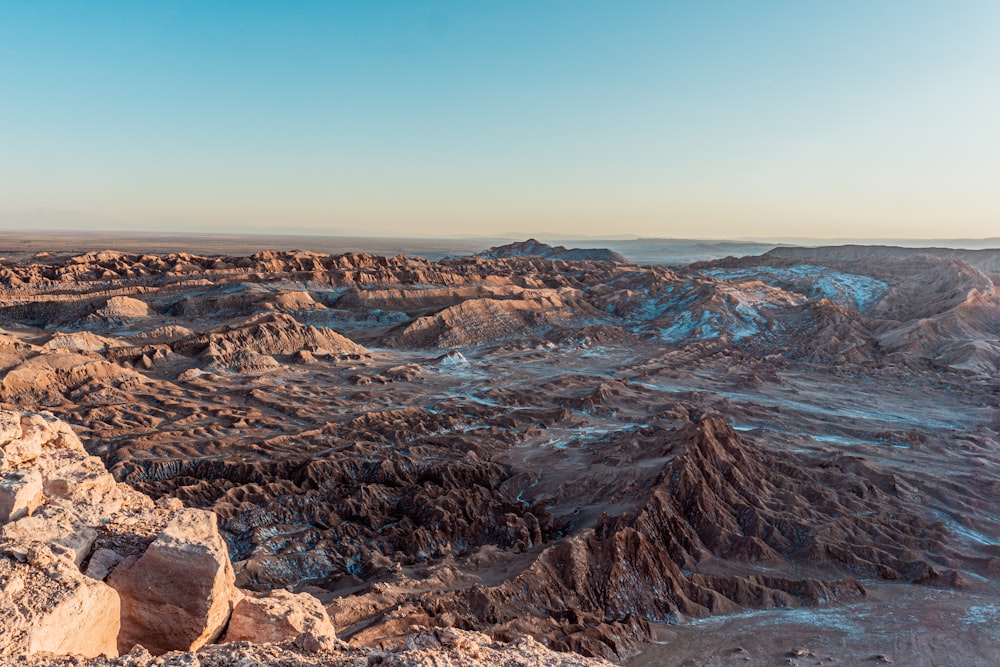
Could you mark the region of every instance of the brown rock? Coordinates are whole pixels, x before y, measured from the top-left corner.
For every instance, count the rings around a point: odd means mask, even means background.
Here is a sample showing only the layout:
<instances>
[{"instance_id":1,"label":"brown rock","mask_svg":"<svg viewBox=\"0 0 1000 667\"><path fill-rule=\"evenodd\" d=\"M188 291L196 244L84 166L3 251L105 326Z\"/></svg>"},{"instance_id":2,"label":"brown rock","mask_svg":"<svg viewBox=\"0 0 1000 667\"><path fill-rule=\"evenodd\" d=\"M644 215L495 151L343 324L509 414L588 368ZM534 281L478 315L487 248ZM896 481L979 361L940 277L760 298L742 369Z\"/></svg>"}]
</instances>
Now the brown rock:
<instances>
[{"instance_id":1,"label":"brown rock","mask_svg":"<svg viewBox=\"0 0 1000 667\"><path fill-rule=\"evenodd\" d=\"M299 350L294 356L295 362L302 364L313 364L317 363L316 357L310 351L306 350Z\"/></svg>"},{"instance_id":2,"label":"brown rock","mask_svg":"<svg viewBox=\"0 0 1000 667\"><path fill-rule=\"evenodd\" d=\"M242 352L252 352L262 355L291 355L305 348L315 354L364 354L368 350L331 329L314 327L301 324L291 316L280 313L270 313L256 318L239 327L220 332L207 334L189 339L174 345L174 351L186 354L204 353L214 357L224 357Z\"/></svg>"},{"instance_id":3,"label":"brown rock","mask_svg":"<svg viewBox=\"0 0 1000 667\"><path fill-rule=\"evenodd\" d=\"M260 644L241 642L207 646L196 653L172 652L157 658L140 646L128 654L113 660L80 660L74 657L46 659L28 663L25 667L262 667L357 667L367 665L392 667L613 667L608 661L553 650L534 640L522 637L510 643L496 641L481 633L450 629L427 631L406 637L402 644L389 649L379 650L341 645L334 651L318 654L291 643L279 644Z\"/></svg>"},{"instance_id":4,"label":"brown rock","mask_svg":"<svg viewBox=\"0 0 1000 667\"><path fill-rule=\"evenodd\" d=\"M42 503L42 479L38 471L31 470L27 471L12 471L0 475L0 524L19 519L32 513Z\"/></svg>"},{"instance_id":5,"label":"brown rock","mask_svg":"<svg viewBox=\"0 0 1000 667\"><path fill-rule=\"evenodd\" d=\"M322 604L314 597L306 593L295 594L280 589L272 591L267 597L247 597L236 604L223 642L250 641L258 643L269 642L277 643L295 641L296 645L307 650L332 650L339 645L334 628Z\"/></svg>"},{"instance_id":6,"label":"brown rock","mask_svg":"<svg viewBox=\"0 0 1000 667\"><path fill-rule=\"evenodd\" d=\"M124 499L135 495L126 487L117 484L99 458L87 455L85 451L73 449L48 450L37 466L42 476L45 495L52 501L61 500L85 521L94 523L120 510Z\"/></svg>"},{"instance_id":7,"label":"brown rock","mask_svg":"<svg viewBox=\"0 0 1000 667\"><path fill-rule=\"evenodd\" d=\"M124 560L123 556L110 549L103 548L97 550L92 554L85 573L88 577L102 581L106 579L112 570Z\"/></svg>"},{"instance_id":8,"label":"brown rock","mask_svg":"<svg viewBox=\"0 0 1000 667\"><path fill-rule=\"evenodd\" d=\"M56 417L50 412L43 411L33 413L29 412L23 413L21 420L22 435L20 439L23 442L61 448L84 450L79 439L67 424Z\"/></svg>"},{"instance_id":9,"label":"brown rock","mask_svg":"<svg viewBox=\"0 0 1000 667\"><path fill-rule=\"evenodd\" d=\"M10 442L20 438L22 434L21 423L21 417L19 413L8 411L0 411L0 447L4 447Z\"/></svg>"},{"instance_id":10,"label":"brown rock","mask_svg":"<svg viewBox=\"0 0 1000 667\"><path fill-rule=\"evenodd\" d=\"M4 411L0 420L0 442L7 441L2 445L7 463L10 467L19 467L30 463L43 454L43 446L51 448L84 451L83 445L67 424L59 420L48 412L18 414ZM15 420L20 423L14 425Z\"/></svg>"},{"instance_id":11,"label":"brown rock","mask_svg":"<svg viewBox=\"0 0 1000 667\"><path fill-rule=\"evenodd\" d=\"M117 652L117 638L120 626L119 611L119 599L114 590L99 581L92 585L83 583L71 589L60 604L46 613L32 628L29 643L29 654L43 651L58 654L68 653L89 657L100 655L115 656ZM82 577L81 582L87 579Z\"/></svg>"},{"instance_id":12,"label":"brown rock","mask_svg":"<svg viewBox=\"0 0 1000 667\"><path fill-rule=\"evenodd\" d=\"M41 455L41 439L37 437L32 438L20 438L9 441L3 448L6 462L8 466L14 468L29 464L31 462Z\"/></svg>"},{"instance_id":13,"label":"brown rock","mask_svg":"<svg viewBox=\"0 0 1000 667\"><path fill-rule=\"evenodd\" d=\"M142 318L150 316L149 307L145 302L138 299L124 296L117 296L109 298L105 305L93 313L97 316L112 319L121 319Z\"/></svg>"},{"instance_id":14,"label":"brown rock","mask_svg":"<svg viewBox=\"0 0 1000 667\"><path fill-rule=\"evenodd\" d=\"M204 510L188 509L177 513L139 559L121 564L109 577L108 582L122 597L122 628L118 643L120 650L125 653L140 643L156 655L175 650L194 650L217 639L222 633L238 595L234 585L235 579L225 543L219 534L215 515Z\"/></svg>"},{"instance_id":15,"label":"brown rock","mask_svg":"<svg viewBox=\"0 0 1000 667\"><path fill-rule=\"evenodd\" d=\"M62 507L46 505L34 516L27 516L6 524L0 530L4 550L18 557L26 556L34 548L43 545L57 556L62 556L79 567L93 547L97 534L94 529L80 522L72 512Z\"/></svg>"},{"instance_id":16,"label":"brown rock","mask_svg":"<svg viewBox=\"0 0 1000 667\"><path fill-rule=\"evenodd\" d=\"M9 558L0 557L0 581L4 582L0 598L0 615L3 631L0 635L0 664L12 664L8 659L42 652L93 657L100 655L116 656L120 609L118 594L105 584L88 578L81 574L75 565L62 558L54 557L49 551L47 559L34 552L29 562L21 563Z\"/></svg>"}]
</instances>

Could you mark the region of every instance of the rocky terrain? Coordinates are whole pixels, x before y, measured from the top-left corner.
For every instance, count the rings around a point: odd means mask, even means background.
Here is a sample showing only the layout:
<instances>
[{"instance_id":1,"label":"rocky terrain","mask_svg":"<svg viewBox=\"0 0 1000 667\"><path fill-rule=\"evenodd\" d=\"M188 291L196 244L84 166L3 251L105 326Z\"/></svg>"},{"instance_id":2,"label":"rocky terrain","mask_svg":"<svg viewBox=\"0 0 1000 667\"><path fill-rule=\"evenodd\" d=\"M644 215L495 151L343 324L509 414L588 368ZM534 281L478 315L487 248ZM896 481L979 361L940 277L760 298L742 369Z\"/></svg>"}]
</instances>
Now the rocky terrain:
<instances>
[{"instance_id":1,"label":"rocky terrain","mask_svg":"<svg viewBox=\"0 0 1000 667\"><path fill-rule=\"evenodd\" d=\"M615 252L566 250L530 241L434 262L419 257L262 251L246 256L122 252L52 253L0 265L0 395L9 427L0 490L4 546L5 655L81 654L100 664L239 664L240 659L279 664L422 664L428 651L455 664L588 664L583 657L671 665L713 656L708 664L813 664L824 659L818 643L799 656L800 642L817 642L852 665L879 655L921 665L927 642L891 643L902 631L884 616L882 635L831 625L825 611L899 607L899 624L946 604L978 608L954 634L972 664L1000 653L991 629L1000 612L1000 466L1000 299L996 251L934 252L791 248L675 268L634 264ZM103 624L65 637L65 617L82 614ZM753 625L756 642L728 638ZM697 632L716 620L714 641ZM181 562L188 584L173 587ZM297 619L291 630L274 619Z\"/></svg>"},{"instance_id":2,"label":"rocky terrain","mask_svg":"<svg viewBox=\"0 0 1000 667\"><path fill-rule=\"evenodd\" d=\"M0 481L0 615L3 619L0 661L50 665L79 665L82 657L91 665L231 665L263 660L275 665L383 664L388 665L424 665L455 657L449 664L537 665L595 667L605 662L557 654L529 640L508 645L495 642L481 634L450 630L409 634L403 646L391 651L353 650L338 640L326 610L315 596L278 589L259 594L235 588L232 564L212 511L185 508L175 499L153 500L112 478L97 458L89 455L71 429L48 413L25 413L0 411L2 470Z\"/></svg>"}]
</instances>

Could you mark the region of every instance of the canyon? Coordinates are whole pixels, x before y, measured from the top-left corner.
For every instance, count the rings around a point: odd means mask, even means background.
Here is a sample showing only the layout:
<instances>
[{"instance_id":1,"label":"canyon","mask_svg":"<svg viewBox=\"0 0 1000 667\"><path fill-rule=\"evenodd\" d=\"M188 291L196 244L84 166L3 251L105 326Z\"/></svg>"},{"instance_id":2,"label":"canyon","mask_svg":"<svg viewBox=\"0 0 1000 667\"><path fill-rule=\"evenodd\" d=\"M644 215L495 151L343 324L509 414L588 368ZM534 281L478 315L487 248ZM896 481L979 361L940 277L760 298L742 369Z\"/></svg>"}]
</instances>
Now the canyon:
<instances>
[{"instance_id":1,"label":"canyon","mask_svg":"<svg viewBox=\"0 0 1000 667\"><path fill-rule=\"evenodd\" d=\"M757 254L638 265L624 251L554 247L533 240L429 259L408 253L265 250L237 253L129 248L77 252L55 243L44 251L5 252L0 265L0 427L5 437L0 468L1 577L6 657L29 656L38 664L69 664L73 653L95 665L204 664L429 664L442 655L454 664L599 665L857 664L893 660L902 664L989 664L1000 660L994 629L1000 617L1000 251L871 247L779 247ZM72 637L57 631L72 618L101 620Z\"/></svg>"}]
</instances>

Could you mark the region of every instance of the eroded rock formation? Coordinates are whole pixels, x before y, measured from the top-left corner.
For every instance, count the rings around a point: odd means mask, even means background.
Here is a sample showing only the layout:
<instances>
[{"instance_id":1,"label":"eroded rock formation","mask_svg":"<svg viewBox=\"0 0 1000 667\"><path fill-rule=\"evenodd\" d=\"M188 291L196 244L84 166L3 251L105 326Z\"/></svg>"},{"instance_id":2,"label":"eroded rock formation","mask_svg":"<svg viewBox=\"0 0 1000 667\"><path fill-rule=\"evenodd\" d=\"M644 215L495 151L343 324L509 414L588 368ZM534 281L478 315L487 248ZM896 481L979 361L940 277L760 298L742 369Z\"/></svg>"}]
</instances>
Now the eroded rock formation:
<instances>
[{"instance_id":1,"label":"eroded rock formation","mask_svg":"<svg viewBox=\"0 0 1000 667\"><path fill-rule=\"evenodd\" d=\"M233 569L213 512L184 508L176 501L157 504L129 487L115 482L98 458L88 455L70 427L46 413L1 412L0 425L4 468L0 473L0 496L5 512L0 530L0 618L4 619L0 661L40 653L117 656L139 645L155 654L193 650L219 639L243 593L235 589ZM314 651L334 645L333 627L321 605L305 594L288 598L279 595L262 613L244 612L238 617L239 639L254 639L254 630L262 631L262 642L286 638L272 627L279 619L297 630L306 646Z\"/></svg>"},{"instance_id":2,"label":"eroded rock formation","mask_svg":"<svg viewBox=\"0 0 1000 667\"><path fill-rule=\"evenodd\" d=\"M115 638L125 652L137 641L156 651L190 648L215 637L234 603L229 629L318 646L331 634L308 621L323 616L302 592L322 600L344 640L355 646L403 644L415 625L483 631L505 640L528 634L554 647L621 659L638 651L660 622L740 611L863 601L873 582L909 582L976 591L1000 571L996 386L1000 300L987 264L933 256L871 256L852 250L720 260L679 269L625 263L608 252L577 255L529 243L436 262L401 256L266 251L247 256L103 252L45 257L0 266L0 401L29 410L47 409L73 425L88 451L38 432L64 428L39 413L1 413L0 508L9 567L35 570L52 554L70 585L67 589L105 606L117 598L125 623ZM178 553L200 577L196 602L163 583L177 572ZM189 634L144 627L168 608L196 628ZM213 512L219 533L210 525L177 527L184 506ZM253 593L241 602L230 579Z\"/></svg>"}]
</instances>

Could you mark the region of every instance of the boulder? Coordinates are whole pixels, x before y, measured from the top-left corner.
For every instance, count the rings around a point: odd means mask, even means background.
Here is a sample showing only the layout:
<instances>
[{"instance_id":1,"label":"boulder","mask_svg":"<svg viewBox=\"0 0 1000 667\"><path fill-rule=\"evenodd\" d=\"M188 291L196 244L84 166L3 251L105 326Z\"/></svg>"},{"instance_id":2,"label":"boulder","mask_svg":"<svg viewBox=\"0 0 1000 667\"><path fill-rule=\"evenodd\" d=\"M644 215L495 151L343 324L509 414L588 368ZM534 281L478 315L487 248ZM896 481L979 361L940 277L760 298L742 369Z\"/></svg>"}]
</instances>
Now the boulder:
<instances>
[{"instance_id":1,"label":"boulder","mask_svg":"<svg viewBox=\"0 0 1000 667\"><path fill-rule=\"evenodd\" d=\"M4 458L8 467L15 468L29 464L40 456L42 452L40 439L36 437L34 438L19 438L10 441L3 446Z\"/></svg>"},{"instance_id":2,"label":"boulder","mask_svg":"<svg viewBox=\"0 0 1000 667\"><path fill-rule=\"evenodd\" d=\"M0 635L0 664L13 664L7 660L42 652L93 657L100 655L117 656L117 637L120 626L120 609L118 593L105 584L86 577L67 559L57 556L43 546L35 545L26 556L25 562L9 557L0 557L0 615L3 631Z\"/></svg>"},{"instance_id":3,"label":"boulder","mask_svg":"<svg viewBox=\"0 0 1000 667\"><path fill-rule=\"evenodd\" d=\"M178 512L171 518L162 532L138 559L126 560L111 573L107 581L121 596L122 626L117 645L123 654L139 643L155 655L174 650L194 650L219 638L238 599L234 573L229 559L226 545L218 531L216 515L204 510L186 509Z\"/></svg>"},{"instance_id":4,"label":"boulder","mask_svg":"<svg viewBox=\"0 0 1000 667\"><path fill-rule=\"evenodd\" d=\"M0 441L7 467L16 468L31 464L43 454L43 447L80 451L85 452L83 445L67 424L59 420L48 412L22 414L8 411L0 411Z\"/></svg>"},{"instance_id":5,"label":"boulder","mask_svg":"<svg viewBox=\"0 0 1000 667\"><path fill-rule=\"evenodd\" d=\"M277 589L262 597L245 597L234 608L223 642L249 641L261 643L265 642L280 643L292 641L302 648L309 650L332 650L339 646L334 627L320 601L307 593L294 594L285 590Z\"/></svg>"},{"instance_id":6,"label":"boulder","mask_svg":"<svg viewBox=\"0 0 1000 667\"><path fill-rule=\"evenodd\" d=\"M48 451L39 461L37 467L42 476L44 492L50 502L62 501L86 522L95 523L118 512L126 500L132 500L137 494L127 487L117 484L100 459L80 450L69 449Z\"/></svg>"},{"instance_id":7,"label":"boulder","mask_svg":"<svg viewBox=\"0 0 1000 667\"><path fill-rule=\"evenodd\" d=\"M1 544L8 553L21 557L41 545L72 563L78 568L89 554L97 538L96 530L79 521L75 515L67 509L59 506L46 505L39 510L37 514L24 517L4 525L0 529Z\"/></svg>"},{"instance_id":8,"label":"boulder","mask_svg":"<svg viewBox=\"0 0 1000 667\"><path fill-rule=\"evenodd\" d=\"M46 652L56 654L72 654L90 657L101 655L112 657L118 655L117 646L120 624L120 607L119 598L115 591L101 582L94 581L78 574L72 586L66 586L66 579L62 580L64 595L57 605L49 609L32 624L29 636L28 654Z\"/></svg>"},{"instance_id":9,"label":"boulder","mask_svg":"<svg viewBox=\"0 0 1000 667\"><path fill-rule=\"evenodd\" d=\"M85 574L90 578L102 581L106 579L112 570L124 560L123 556L113 550L105 548L101 548L96 550L92 555L86 569Z\"/></svg>"},{"instance_id":10,"label":"boulder","mask_svg":"<svg viewBox=\"0 0 1000 667\"><path fill-rule=\"evenodd\" d=\"M5 523L25 517L34 511L42 503L42 479L40 474L32 469L24 471L9 471L0 475L0 523Z\"/></svg>"},{"instance_id":11,"label":"boulder","mask_svg":"<svg viewBox=\"0 0 1000 667\"><path fill-rule=\"evenodd\" d=\"M84 451L84 447L78 437L71 429L69 425L55 417L51 412L28 412L21 414L21 423L22 435L18 439L11 442L5 449L10 454L10 445L17 445L28 448L40 448L44 446L51 449L69 449Z\"/></svg>"},{"instance_id":12,"label":"boulder","mask_svg":"<svg viewBox=\"0 0 1000 667\"><path fill-rule=\"evenodd\" d=\"M0 412L0 447L4 447L12 441L20 438L22 434L21 423L21 414L14 412L4 410Z\"/></svg>"}]
</instances>

